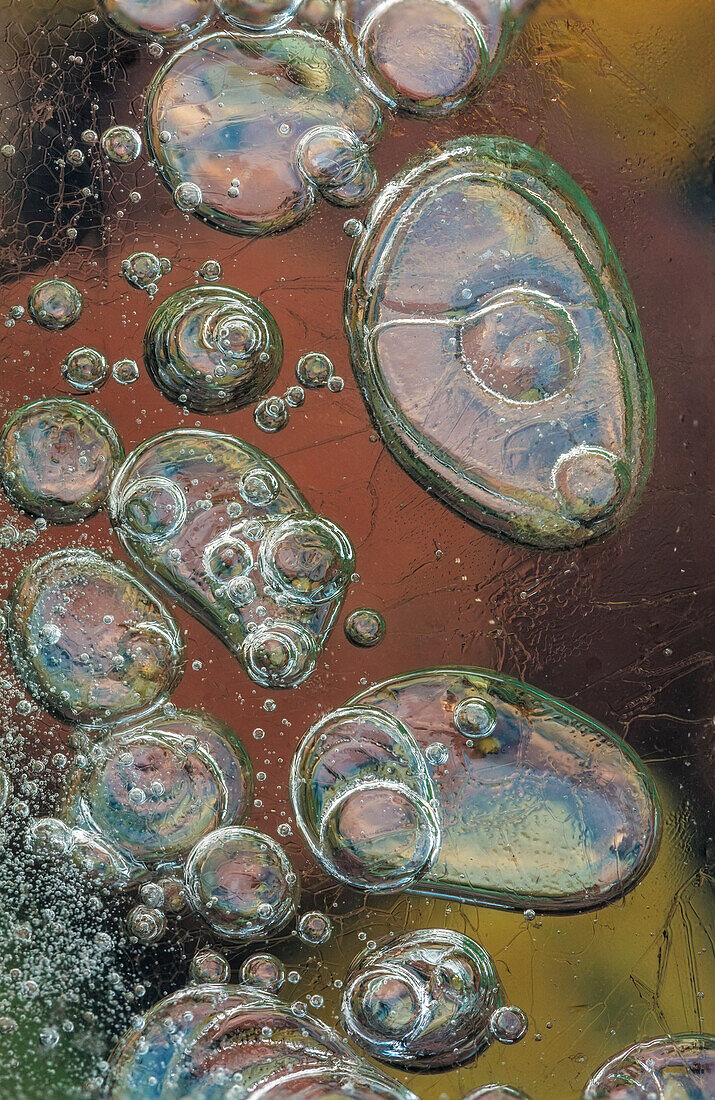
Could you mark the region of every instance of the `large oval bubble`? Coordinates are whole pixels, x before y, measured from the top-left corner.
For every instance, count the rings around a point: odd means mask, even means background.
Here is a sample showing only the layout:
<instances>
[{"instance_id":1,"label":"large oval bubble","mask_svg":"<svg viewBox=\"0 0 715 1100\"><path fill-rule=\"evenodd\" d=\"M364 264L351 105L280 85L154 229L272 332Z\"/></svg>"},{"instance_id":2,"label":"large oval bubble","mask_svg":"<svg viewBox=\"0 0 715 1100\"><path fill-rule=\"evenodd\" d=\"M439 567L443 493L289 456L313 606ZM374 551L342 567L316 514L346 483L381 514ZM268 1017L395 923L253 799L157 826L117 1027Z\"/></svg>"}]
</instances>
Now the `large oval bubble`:
<instances>
[{"instance_id":1,"label":"large oval bubble","mask_svg":"<svg viewBox=\"0 0 715 1100\"><path fill-rule=\"evenodd\" d=\"M37 401L18 409L7 421L0 436L0 477L3 488L13 504L25 511L54 523L77 523L95 513L105 502L114 472L124 456L116 431L103 415L90 406L71 399L52 398Z\"/></svg>"},{"instance_id":2,"label":"large oval bubble","mask_svg":"<svg viewBox=\"0 0 715 1100\"><path fill-rule=\"evenodd\" d=\"M193 1100L308 1100L417 1100L413 1093L359 1060L346 1042L319 1020L295 1011L270 994L244 986L208 984L177 991L151 1008L121 1039L111 1057L107 1092L110 1100L179 1100L188 1096Z\"/></svg>"},{"instance_id":3,"label":"large oval bubble","mask_svg":"<svg viewBox=\"0 0 715 1100\"><path fill-rule=\"evenodd\" d=\"M146 442L129 456L113 483L109 508L118 537L133 558L218 636L241 661L250 677L267 687L291 687L309 676L342 604L354 565L352 548L344 531L315 514L283 470L259 450L234 437L202 431L177 430Z\"/></svg>"},{"instance_id":4,"label":"large oval bubble","mask_svg":"<svg viewBox=\"0 0 715 1100\"><path fill-rule=\"evenodd\" d=\"M311 728L295 754L291 776L291 792L297 824L314 853L330 873L363 888L375 888L359 868L375 860L381 874L388 859L387 881L398 872L399 859L420 851L418 819L426 820L425 802L437 824L432 850L421 866L410 856L406 864L411 874L402 882L416 892L517 909L576 910L605 904L632 887L650 866L657 850L660 828L659 804L653 784L638 758L622 740L591 719L545 693L489 670L451 667L412 672L367 689ZM377 731L391 729L400 757L393 763ZM383 804L390 807L395 820L383 831L380 825ZM402 802L393 804L399 786Z\"/></svg>"},{"instance_id":5,"label":"large oval bubble","mask_svg":"<svg viewBox=\"0 0 715 1100\"><path fill-rule=\"evenodd\" d=\"M155 76L148 93L146 116L147 140L163 181L174 195L178 188L191 185L196 195L191 211L224 231L261 236L292 227L310 215L320 195L338 205L359 205L369 198L377 182L368 149L380 136L381 112L339 52L321 36L305 31L280 31L258 36L217 33L177 52Z\"/></svg>"},{"instance_id":6,"label":"large oval bubble","mask_svg":"<svg viewBox=\"0 0 715 1100\"><path fill-rule=\"evenodd\" d=\"M598 1070L590 1079L583 1093L583 1100L649 1100L653 1097L678 1100L710 1100L715 1094L715 1037L708 1035L671 1035L638 1043L617 1055Z\"/></svg>"},{"instance_id":7,"label":"large oval bubble","mask_svg":"<svg viewBox=\"0 0 715 1100\"><path fill-rule=\"evenodd\" d=\"M119 718L141 715L165 703L182 675L183 648L178 625L160 603L122 565L83 548L55 551L30 563L21 574L11 594L8 637L13 660L25 687L52 711L68 721L92 725L110 723Z\"/></svg>"},{"instance_id":8,"label":"large oval bubble","mask_svg":"<svg viewBox=\"0 0 715 1100\"><path fill-rule=\"evenodd\" d=\"M371 1056L402 1067L423 1070L445 1068L471 1059L496 1036L492 1021L500 1014L501 987L492 959L476 942L458 933L442 929L409 932L396 939L388 939L360 954L350 966L342 1001L341 1020L348 1035Z\"/></svg>"},{"instance_id":9,"label":"large oval bubble","mask_svg":"<svg viewBox=\"0 0 715 1100\"><path fill-rule=\"evenodd\" d=\"M161 865L163 874L179 869L183 859L202 837L221 826L244 821L252 796L252 769L241 742L222 722L203 713L180 711L114 732L93 747L90 763L75 770L68 787L63 814L66 824L96 834L115 848L132 868L132 880L143 877L148 869Z\"/></svg>"},{"instance_id":10,"label":"large oval bubble","mask_svg":"<svg viewBox=\"0 0 715 1100\"><path fill-rule=\"evenodd\" d=\"M283 349L281 334L273 317L255 298L229 287L184 287L163 302L150 321L144 340L145 362L151 378L171 401L198 412L212 413L227 412L255 401L271 387L279 372Z\"/></svg>"},{"instance_id":11,"label":"large oval bubble","mask_svg":"<svg viewBox=\"0 0 715 1100\"><path fill-rule=\"evenodd\" d=\"M403 171L379 197L355 246L348 275L346 324L355 372L371 412L393 454L418 481L471 520L517 540L546 548L583 544L614 529L639 497L650 467L654 418L652 392L635 305L615 252L588 200L564 171L542 154L512 139L465 137L437 149Z\"/></svg>"}]
</instances>

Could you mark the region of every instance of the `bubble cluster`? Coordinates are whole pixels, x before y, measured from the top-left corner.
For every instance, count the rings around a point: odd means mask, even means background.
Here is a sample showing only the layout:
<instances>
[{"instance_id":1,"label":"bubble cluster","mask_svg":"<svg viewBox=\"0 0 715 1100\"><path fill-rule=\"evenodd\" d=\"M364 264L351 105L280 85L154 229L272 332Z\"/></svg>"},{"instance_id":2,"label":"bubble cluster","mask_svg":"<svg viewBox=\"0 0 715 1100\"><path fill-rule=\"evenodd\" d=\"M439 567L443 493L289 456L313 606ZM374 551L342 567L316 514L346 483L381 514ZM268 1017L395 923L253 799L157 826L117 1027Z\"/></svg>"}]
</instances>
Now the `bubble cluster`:
<instances>
[{"instance_id":1,"label":"bubble cluster","mask_svg":"<svg viewBox=\"0 0 715 1100\"><path fill-rule=\"evenodd\" d=\"M259 301L238 290L224 286L200 287L180 289L164 301L154 314L147 328L144 341L145 362L151 378L169 399L194 411L208 413L228 412L254 401L273 384L279 372L283 349L281 334L272 315Z\"/></svg>"},{"instance_id":2,"label":"bubble cluster","mask_svg":"<svg viewBox=\"0 0 715 1100\"><path fill-rule=\"evenodd\" d=\"M202 199L192 206L193 212L216 227L245 235L262 235L293 227L311 214L320 196L337 205L356 205L366 201L376 186L376 176L368 149L379 137L383 120L377 104L358 81L346 61L330 43L310 31L276 31L265 36L214 33L176 52L156 75L147 93L147 141L164 183L174 195L185 184L196 188ZM278 6L250 2L230 5L235 12L275 14Z\"/></svg>"},{"instance_id":3,"label":"bubble cluster","mask_svg":"<svg viewBox=\"0 0 715 1100\"><path fill-rule=\"evenodd\" d=\"M654 419L652 390L633 299L609 240L587 200L565 172L542 154L510 138L463 137L430 152L395 178L375 208L353 250L347 284L346 326L356 378L389 449L415 479L472 521L527 544L548 548L577 546L614 530L638 499L650 468ZM385 10L397 10L410 3L430 5L428 0L399 0ZM442 381L434 390L435 369Z\"/></svg>"},{"instance_id":4,"label":"bubble cluster","mask_svg":"<svg viewBox=\"0 0 715 1100\"><path fill-rule=\"evenodd\" d=\"M617 1055L604 1065L591 1077L584 1090L583 1100L651 1100L651 1097L690 1100L710 1100L715 1094L715 1037L711 1035L670 1035L638 1043Z\"/></svg>"},{"instance_id":5,"label":"bubble cluster","mask_svg":"<svg viewBox=\"0 0 715 1100\"><path fill-rule=\"evenodd\" d=\"M372 891L391 892L406 888L430 867L438 852L441 838L440 819L433 808L435 793L426 763L409 729L391 716L379 710L349 706L328 714L310 729L296 751L291 770L291 797L297 824L313 853L331 875L353 886Z\"/></svg>"},{"instance_id":6,"label":"bubble cluster","mask_svg":"<svg viewBox=\"0 0 715 1100\"><path fill-rule=\"evenodd\" d=\"M315 855L331 875L365 889L407 887L415 892L514 909L530 917L538 910L583 910L613 900L635 885L652 864L660 838L660 808L653 783L640 760L617 736L553 697L496 672L465 668L436 668L409 673L368 688L309 729L294 757L291 774L291 795L297 824ZM505 1012L502 1022L505 1032L521 1026Z\"/></svg>"},{"instance_id":7,"label":"bubble cluster","mask_svg":"<svg viewBox=\"0 0 715 1100\"><path fill-rule=\"evenodd\" d=\"M102 135L100 144L102 150L109 160L120 165L130 164L139 158L142 147L141 135L134 128L124 125L116 125L107 129Z\"/></svg>"},{"instance_id":8,"label":"bubble cluster","mask_svg":"<svg viewBox=\"0 0 715 1100\"><path fill-rule=\"evenodd\" d=\"M28 300L28 309L33 320L44 328L52 330L62 330L74 324L81 314L83 305L82 295L76 287L66 280L56 278L43 281L35 285L31 291Z\"/></svg>"},{"instance_id":9,"label":"bubble cluster","mask_svg":"<svg viewBox=\"0 0 715 1100\"><path fill-rule=\"evenodd\" d=\"M15 667L26 688L47 708L68 721L90 725L103 724L119 717L137 716L165 703L181 676L183 650L179 628L166 610L122 564L78 547L50 553L31 562L21 573L10 597L8 640Z\"/></svg>"},{"instance_id":10,"label":"bubble cluster","mask_svg":"<svg viewBox=\"0 0 715 1100\"><path fill-rule=\"evenodd\" d=\"M333 1031L303 1011L282 1003L275 996L251 987L216 984L197 985L175 992L151 1008L122 1038L111 1056L107 1092L109 1100L134 1100L138 1097L151 1097L160 1100L190 1096L192 1100L211 1100L220 1096L232 1100L245 1100L258 1095L263 1100L376 1100L417 1100L413 1093L358 1059L348 1044Z\"/></svg>"},{"instance_id":11,"label":"bubble cluster","mask_svg":"<svg viewBox=\"0 0 715 1100\"><path fill-rule=\"evenodd\" d=\"M240 973L241 982L247 984L265 992L274 993L278 992L285 982L285 970L283 965L277 957L266 953L259 953L248 957L242 965Z\"/></svg>"},{"instance_id":12,"label":"bubble cluster","mask_svg":"<svg viewBox=\"0 0 715 1100\"><path fill-rule=\"evenodd\" d=\"M153 295L157 289L157 284L161 277L171 269L171 264L168 259L159 257L153 253L145 251L139 251L122 260L120 265L122 274L128 283Z\"/></svg>"},{"instance_id":13,"label":"bubble cluster","mask_svg":"<svg viewBox=\"0 0 715 1100\"><path fill-rule=\"evenodd\" d=\"M116 851L116 862L124 867L128 882L139 881L155 866L181 875L185 858L201 838L222 826L245 820L252 797L252 771L246 752L236 735L219 720L200 712L178 711L170 716L160 717L113 732L94 745L89 765L74 768L69 778L62 816L68 827L99 837L104 845ZM145 899L154 908L165 906L160 884L153 884Z\"/></svg>"},{"instance_id":14,"label":"bubble cluster","mask_svg":"<svg viewBox=\"0 0 715 1100\"><path fill-rule=\"evenodd\" d=\"M77 523L95 513L105 502L113 475L123 457L122 446L114 429L104 416L90 406L71 399L50 398L27 405L11 414L0 435L0 481L7 496L16 507L53 523Z\"/></svg>"},{"instance_id":15,"label":"bubble cluster","mask_svg":"<svg viewBox=\"0 0 715 1100\"><path fill-rule=\"evenodd\" d=\"M361 953L352 963L347 977L341 1008L342 1024L349 1036L371 1056L402 1067L422 1070L448 1067L472 1059L497 1035L490 1022L500 1010L501 987L492 959L476 942L456 932L438 929L408 933L397 939L389 939Z\"/></svg>"},{"instance_id":16,"label":"bubble cluster","mask_svg":"<svg viewBox=\"0 0 715 1100\"><path fill-rule=\"evenodd\" d=\"M209 21L214 13L214 0L98 0L100 11L109 22L126 35L142 39L161 39L171 42L188 38L198 33Z\"/></svg>"},{"instance_id":17,"label":"bubble cluster","mask_svg":"<svg viewBox=\"0 0 715 1100\"><path fill-rule=\"evenodd\" d=\"M110 366L105 356L95 349L90 347L80 347L71 351L66 357L61 366L62 375L73 389L82 393L94 392L105 384L110 374Z\"/></svg>"},{"instance_id":18,"label":"bubble cluster","mask_svg":"<svg viewBox=\"0 0 715 1100\"><path fill-rule=\"evenodd\" d=\"M345 634L349 641L355 645L365 648L369 648L378 644L384 636L386 627L383 617L377 612L371 609L359 608L350 613L345 620L344 627Z\"/></svg>"},{"instance_id":19,"label":"bubble cluster","mask_svg":"<svg viewBox=\"0 0 715 1100\"><path fill-rule=\"evenodd\" d=\"M227 940L248 941L262 938L281 929L295 914L299 894L298 879L287 857L280 846L268 837L252 829L227 826L210 833L197 843L187 859L184 874L186 894L191 905L216 933Z\"/></svg>"},{"instance_id":20,"label":"bubble cluster","mask_svg":"<svg viewBox=\"0 0 715 1100\"><path fill-rule=\"evenodd\" d=\"M190 968L190 979L193 984L224 982L229 981L231 969L228 960L219 952L210 948L203 948L196 952L191 961Z\"/></svg>"},{"instance_id":21,"label":"bubble cluster","mask_svg":"<svg viewBox=\"0 0 715 1100\"><path fill-rule=\"evenodd\" d=\"M309 676L340 607L354 567L353 552L345 533L329 520L315 515L282 470L259 450L229 435L180 429L148 441L129 456L114 481L109 502L112 521L122 543L133 558L225 642L254 680L268 687L290 687Z\"/></svg>"}]
</instances>

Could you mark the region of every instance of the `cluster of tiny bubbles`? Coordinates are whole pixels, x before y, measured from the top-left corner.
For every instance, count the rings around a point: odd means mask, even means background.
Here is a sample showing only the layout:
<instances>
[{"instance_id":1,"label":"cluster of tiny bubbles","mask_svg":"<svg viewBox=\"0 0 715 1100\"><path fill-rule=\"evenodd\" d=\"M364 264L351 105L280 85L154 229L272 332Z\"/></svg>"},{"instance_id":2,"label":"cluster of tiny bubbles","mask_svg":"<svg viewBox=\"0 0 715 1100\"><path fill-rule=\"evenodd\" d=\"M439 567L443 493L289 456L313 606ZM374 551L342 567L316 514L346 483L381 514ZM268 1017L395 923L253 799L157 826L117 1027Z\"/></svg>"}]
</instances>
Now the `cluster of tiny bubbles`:
<instances>
[{"instance_id":1,"label":"cluster of tiny bubbles","mask_svg":"<svg viewBox=\"0 0 715 1100\"><path fill-rule=\"evenodd\" d=\"M82 296L75 286L66 280L58 278L53 278L41 282L35 285L30 292L28 300L28 309L33 320L46 329L60 330L68 327L77 321L82 311Z\"/></svg>"},{"instance_id":2,"label":"cluster of tiny bubbles","mask_svg":"<svg viewBox=\"0 0 715 1100\"><path fill-rule=\"evenodd\" d=\"M334 371L333 363L325 354L316 352L311 352L301 357L296 366L296 377L302 385L312 389L325 387L333 375Z\"/></svg>"},{"instance_id":3,"label":"cluster of tiny bubbles","mask_svg":"<svg viewBox=\"0 0 715 1100\"><path fill-rule=\"evenodd\" d=\"M460 701L454 709L453 720L458 731L466 737L474 739L486 738L492 734L497 722L497 712L491 701L478 697L469 697Z\"/></svg>"},{"instance_id":4,"label":"cluster of tiny bubbles","mask_svg":"<svg viewBox=\"0 0 715 1100\"><path fill-rule=\"evenodd\" d=\"M158 282L163 275L171 271L171 263L169 259L147 251L142 251L131 254L128 258L123 259L120 266L121 272L127 282L131 285L145 290L151 295L156 293Z\"/></svg>"},{"instance_id":5,"label":"cluster of tiny bubbles","mask_svg":"<svg viewBox=\"0 0 715 1100\"><path fill-rule=\"evenodd\" d=\"M191 984L199 984L225 982L230 980L231 967L228 961L223 954L213 948L207 947L197 951L191 960L189 974Z\"/></svg>"},{"instance_id":6,"label":"cluster of tiny bubbles","mask_svg":"<svg viewBox=\"0 0 715 1100\"><path fill-rule=\"evenodd\" d=\"M362 952L352 963L348 973L341 1006L341 1019L347 1034L373 1057L406 1068L431 1069L444 1068L470 1060L494 1038L501 1038L493 1024L495 1013L500 1013L501 986L492 960L482 947L467 937L451 930L435 929L408 933L396 939L388 939Z\"/></svg>"},{"instance_id":7,"label":"cluster of tiny bubbles","mask_svg":"<svg viewBox=\"0 0 715 1100\"><path fill-rule=\"evenodd\" d=\"M201 266L198 273L200 277L209 282L215 282L221 279L222 273L221 265L217 260L211 259L207 259Z\"/></svg>"},{"instance_id":8,"label":"cluster of tiny bubbles","mask_svg":"<svg viewBox=\"0 0 715 1100\"><path fill-rule=\"evenodd\" d=\"M332 922L327 915L319 911L310 911L303 914L298 923L298 936L304 942L311 945L319 945L328 941L332 933Z\"/></svg>"},{"instance_id":9,"label":"cluster of tiny bubbles","mask_svg":"<svg viewBox=\"0 0 715 1100\"><path fill-rule=\"evenodd\" d=\"M176 186L173 192L173 196L174 202L178 209L187 213L192 213L201 205L203 198L202 191L198 185L190 181L184 181Z\"/></svg>"},{"instance_id":10,"label":"cluster of tiny bubbles","mask_svg":"<svg viewBox=\"0 0 715 1100\"><path fill-rule=\"evenodd\" d=\"M344 631L347 638L352 644L365 648L369 648L376 645L383 639L386 628L385 620L377 611L366 608L358 608L347 616L344 623Z\"/></svg>"},{"instance_id":11,"label":"cluster of tiny bubbles","mask_svg":"<svg viewBox=\"0 0 715 1100\"><path fill-rule=\"evenodd\" d=\"M116 125L109 128L102 134L101 141L102 150L109 160L117 164L124 165L129 164L137 160L142 150L142 140L140 134L130 126L124 125Z\"/></svg>"},{"instance_id":12,"label":"cluster of tiny bubbles","mask_svg":"<svg viewBox=\"0 0 715 1100\"><path fill-rule=\"evenodd\" d=\"M17 410L8 419L0 435L0 478L4 491L14 505L45 521L56 523L77 523L96 512L105 502L113 476L123 457L121 443L112 425L97 411L88 405L68 398L51 398L34 402Z\"/></svg>"},{"instance_id":13,"label":"cluster of tiny bubbles","mask_svg":"<svg viewBox=\"0 0 715 1100\"><path fill-rule=\"evenodd\" d=\"M282 848L270 838L254 830L235 826L215 830L200 840L189 855L184 870L186 895L192 907L216 933L228 940L247 941L261 938L282 928L295 914L299 896L298 878Z\"/></svg>"},{"instance_id":14,"label":"cluster of tiny bubbles","mask_svg":"<svg viewBox=\"0 0 715 1100\"><path fill-rule=\"evenodd\" d=\"M469 1093L463 1100L529 1100L529 1097L521 1091L513 1087L496 1084L489 1084Z\"/></svg>"},{"instance_id":15,"label":"cluster of tiny bubbles","mask_svg":"<svg viewBox=\"0 0 715 1100\"><path fill-rule=\"evenodd\" d=\"M166 929L166 918L162 910L149 907L143 904L138 904L132 908L127 916L127 928L130 934L139 941L146 944L156 943L164 936Z\"/></svg>"},{"instance_id":16,"label":"cluster of tiny bubbles","mask_svg":"<svg viewBox=\"0 0 715 1100\"><path fill-rule=\"evenodd\" d=\"M286 981L285 969L281 961L274 955L267 953L258 953L248 957L243 963L240 970L240 982L249 985L269 993L277 993Z\"/></svg>"},{"instance_id":17,"label":"cluster of tiny bubbles","mask_svg":"<svg viewBox=\"0 0 715 1100\"><path fill-rule=\"evenodd\" d=\"M136 361L129 358L125 358L119 360L112 365L112 375L115 381L123 385L130 385L138 380L140 373L138 365Z\"/></svg>"},{"instance_id":18,"label":"cluster of tiny bubbles","mask_svg":"<svg viewBox=\"0 0 715 1100\"><path fill-rule=\"evenodd\" d=\"M394 717L380 710L357 706L348 706L330 713L310 728L297 750L291 766L290 791L296 822L314 855L331 875L355 887L374 892L393 892L406 888L434 863L441 843L441 823L437 812L435 789L424 757L408 728Z\"/></svg>"},{"instance_id":19,"label":"cluster of tiny bubbles","mask_svg":"<svg viewBox=\"0 0 715 1100\"><path fill-rule=\"evenodd\" d=\"M82 393L94 392L105 384L110 374L110 365L105 356L94 348L83 346L70 351L61 365L61 373L70 386L75 390Z\"/></svg>"},{"instance_id":20,"label":"cluster of tiny bubbles","mask_svg":"<svg viewBox=\"0 0 715 1100\"><path fill-rule=\"evenodd\" d=\"M289 419L289 408L284 398L277 396L271 396L260 401L254 409L254 421L261 430L268 433L274 433L285 427Z\"/></svg>"}]
</instances>

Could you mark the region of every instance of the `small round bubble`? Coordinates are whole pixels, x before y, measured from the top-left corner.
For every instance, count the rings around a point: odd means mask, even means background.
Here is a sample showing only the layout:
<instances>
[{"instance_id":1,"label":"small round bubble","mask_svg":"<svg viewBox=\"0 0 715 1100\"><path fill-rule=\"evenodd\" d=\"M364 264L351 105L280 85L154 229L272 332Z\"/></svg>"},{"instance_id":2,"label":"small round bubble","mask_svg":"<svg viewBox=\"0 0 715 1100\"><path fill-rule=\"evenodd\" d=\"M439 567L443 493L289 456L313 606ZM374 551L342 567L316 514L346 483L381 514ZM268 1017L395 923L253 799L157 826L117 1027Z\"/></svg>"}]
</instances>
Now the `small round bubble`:
<instances>
[{"instance_id":1,"label":"small round bubble","mask_svg":"<svg viewBox=\"0 0 715 1100\"><path fill-rule=\"evenodd\" d=\"M502 1006L494 1011L489 1022L490 1030L495 1039L506 1044L514 1043L522 1039L526 1033L528 1024L526 1016L520 1008L513 1006Z\"/></svg>"},{"instance_id":2,"label":"small round bubble","mask_svg":"<svg viewBox=\"0 0 715 1100\"><path fill-rule=\"evenodd\" d=\"M332 933L332 923L327 915L318 911L310 911L301 916L298 926L298 936L306 943L312 945L319 945L328 941Z\"/></svg>"},{"instance_id":3,"label":"small round bubble","mask_svg":"<svg viewBox=\"0 0 715 1100\"><path fill-rule=\"evenodd\" d=\"M143 904L134 907L127 916L127 926L129 933L143 943L152 943L157 942L163 937L166 927L166 919L164 913L160 910L151 908Z\"/></svg>"},{"instance_id":4,"label":"small round bubble","mask_svg":"<svg viewBox=\"0 0 715 1100\"><path fill-rule=\"evenodd\" d=\"M276 432L284 427L288 423L289 411L283 398L274 395L259 402L254 411L254 419L256 424L262 431L270 433Z\"/></svg>"},{"instance_id":5,"label":"small round bubble","mask_svg":"<svg viewBox=\"0 0 715 1100\"><path fill-rule=\"evenodd\" d=\"M240 972L240 979L242 983L250 985L267 992L277 993L283 985L285 980L285 970L281 961L273 955L266 953L251 955L242 965Z\"/></svg>"},{"instance_id":6,"label":"small round bubble","mask_svg":"<svg viewBox=\"0 0 715 1100\"><path fill-rule=\"evenodd\" d=\"M354 645L367 648L377 645L384 637L386 626L384 619L379 613L371 609L359 608L349 614L344 623L344 629L347 639Z\"/></svg>"},{"instance_id":7,"label":"small round bubble","mask_svg":"<svg viewBox=\"0 0 715 1100\"><path fill-rule=\"evenodd\" d=\"M119 360L115 362L112 368L112 375L115 381L123 385L129 385L138 380L140 372L136 361L128 358Z\"/></svg>"},{"instance_id":8,"label":"small round bubble","mask_svg":"<svg viewBox=\"0 0 715 1100\"><path fill-rule=\"evenodd\" d=\"M192 984L226 982L230 980L231 969L228 960L219 952L211 948L205 948L198 951L191 960L189 974Z\"/></svg>"},{"instance_id":9,"label":"small round bubble","mask_svg":"<svg viewBox=\"0 0 715 1100\"><path fill-rule=\"evenodd\" d=\"M493 705L487 700L478 697L464 698L454 709L454 723L459 732L466 737L478 739L489 736L495 727L497 720L497 712Z\"/></svg>"},{"instance_id":10,"label":"small round bubble","mask_svg":"<svg viewBox=\"0 0 715 1100\"><path fill-rule=\"evenodd\" d=\"M197 209L201 204L203 197L200 187L196 184L190 181L186 181L181 183L174 189L173 196L175 204L180 211L190 213Z\"/></svg>"},{"instance_id":11,"label":"small round bubble","mask_svg":"<svg viewBox=\"0 0 715 1100\"><path fill-rule=\"evenodd\" d=\"M139 157L142 147L142 142L139 133L131 127L124 125L116 125L106 130L103 134L101 140L101 147L106 156L113 162L121 165L125 165L133 162Z\"/></svg>"},{"instance_id":12,"label":"small round bubble","mask_svg":"<svg viewBox=\"0 0 715 1100\"><path fill-rule=\"evenodd\" d=\"M110 374L110 367L106 358L96 349L89 347L81 347L75 349L68 354L61 367L62 375L71 387L78 392L86 393L95 391L105 384Z\"/></svg>"},{"instance_id":13,"label":"small round bubble","mask_svg":"<svg viewBox=\"0 0 715 1100\"><path fill-rule=\"evenodd\" d=\"M327 385L333 374L334 368L331 360L325 354L314 352L305 355L299 360L296 369L296 377L301 384L310 388L321 388Z\"/></svg>"},{"instance_id":14,"label":"small round bubble","mask_svg":"<svg viewBox=\"0 0 715 1100\"><path fill-rule=\"evenodd\" d=\"M28 300L28 309L34 321L47 329L60 330L68 327L76 322L82 311L82 295L69 281L62 279L49 279L37 284L30 293Z\"/></svg>"}]
</instances>

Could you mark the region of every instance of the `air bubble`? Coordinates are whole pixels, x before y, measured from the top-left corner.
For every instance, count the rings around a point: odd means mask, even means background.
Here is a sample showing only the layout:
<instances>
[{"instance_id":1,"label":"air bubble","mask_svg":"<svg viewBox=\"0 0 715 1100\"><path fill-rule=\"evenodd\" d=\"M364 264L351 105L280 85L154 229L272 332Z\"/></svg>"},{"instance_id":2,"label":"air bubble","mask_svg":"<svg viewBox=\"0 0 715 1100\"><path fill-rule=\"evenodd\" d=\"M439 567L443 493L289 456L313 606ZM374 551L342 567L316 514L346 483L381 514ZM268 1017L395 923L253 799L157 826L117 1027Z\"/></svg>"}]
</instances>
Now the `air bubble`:
<instances>
[{"instance_id":1,"label":"air bubble","mask_svg":"<svg viewBox=\"0 0 715 1100\"><path fill-rule=\"evenodd\" d=\"M332 923L327 915L318 911L310 911L302 915L298 924L298 936L306 943L312 945L319 945L328 941L332 933Z\"/></svg>"},{"instance_id":2,"label":"air bubble","mask_svg":"<svg viewBox=\"0 0 715 1100\"><path fill-rule=\"evenodd\" d=\"M254 411L254 419L257 426L265 432L272 433L281 429L288 423L289 411L282 397L273 396L260 401Z\"/></svg>"},{"instance_id":3,"label":"air bubble","mask_svg":"<svg viewBox=\"0 0 715 1100\"><path fill-rule=\"evenodd\" d=\"M386 626L384 619L379 613L371 609L359 608L350 613L347 617L344 624L345 635L354 645L367 648L377 645L384 637Z\"/></svg>"},{"instance_id":4,"label":"air bubble","mask_svg":"<svg viewBox=\"0 0 715 1100\"><path fill-rule=\"evenodd\" d=\"M205 948L198 951L191 960L189 975L192 984L225 982L229 980L231 970L229 962L220 952L210 948Z\"/></svg>"},{"instance_id":5,"label":"air bubble","mask_svg":"<svg viewBox=\"0 0 715 1100\"><path fill-rule=\"evenodd\" d=\"M280 960L271 954L262 953L253 955L246 959L241 968L240 975L241 982L267 992L274 993L278 992L284 983L285 979L285 970Z\"/></svg>"},{"instance_id":6,"label":"air bubble","mask_svg":"<svg viewBox=\"0 0 715 1100\"><path fill-rule=\"evenodd\" d=\"M142 142L139 133L131 127L124 125L117 125L111 127L104 132L101 139L101 147L106 156L113 162L122 165L130 164L139 157L142 147Z\"/></svg>"},{"instance_id":7,"label":"air bubble","mask_svg":"<svg viewBox=\"0 0 715 1100\"><path fill-rule=\"evenodd\" d=\"M66 328L75 323L81 314L83 303L81 294L69 281L62 279L49 279L37 284L30 293L28 301L29 312L35 322L48 329L59 330Z\"/></svg>"},{"instance_id":8,"label":"air bubble","mask_svg":"<svg viewBox=\"0 0 715 1100\"><path fill-rule=\"evenodd\" d=\"M87 393L95 391L105 384L110 374L110 366L106 358L96 349L89 347L79 347L69 353L62 364L61 369L62 375L72 388L82 393Z\"/></svg>"},{"instance_id":9,"label":"air bubble","mask_svg":"<svg viewBox=\"0 0 715 1100\"><path fill-rule=\"evenodd\" d=\"M301 384L310 388L319 388L326 386L333 374L333 364L327 356L321 353L314 352L305 355L300 359L296 367L296 377Z\"/></svg>"}]
</instances>

